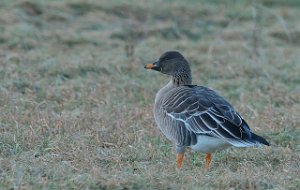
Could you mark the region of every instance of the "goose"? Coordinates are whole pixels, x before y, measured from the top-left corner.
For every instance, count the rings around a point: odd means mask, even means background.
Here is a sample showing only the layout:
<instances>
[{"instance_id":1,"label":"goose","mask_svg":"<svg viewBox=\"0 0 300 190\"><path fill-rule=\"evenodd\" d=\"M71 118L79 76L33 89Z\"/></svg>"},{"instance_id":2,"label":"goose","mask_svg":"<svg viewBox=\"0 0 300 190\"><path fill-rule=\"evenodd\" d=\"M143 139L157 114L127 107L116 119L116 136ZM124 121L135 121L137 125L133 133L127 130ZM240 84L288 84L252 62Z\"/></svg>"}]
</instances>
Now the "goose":
<instances>
[{"instance_id":1,"label":"goose","mask_svg":"<svg viewBox=\"0 0 300 190\"><path fill-rule=\"evenodd\" d=\"M240 114L236 111L232 105L216 92L208 87L193 85L192 80L191 70L188 62L182 54L177 51L167 51L160 56L158 60L153 63L146 64L144 68L160 72L167 75L171 76L171 80L162 88L156 94L153 112L155 121L164 136L176 145L176 156L177 168L181 170L183 163L185 150L188 147L194 151L198 151L206 154L205 159L205 168L207 171L210 167L213 153L231 147L248 147L264 145L271 145L264 138L252 132L249 126Z\"/></svg>"}]
</instances>

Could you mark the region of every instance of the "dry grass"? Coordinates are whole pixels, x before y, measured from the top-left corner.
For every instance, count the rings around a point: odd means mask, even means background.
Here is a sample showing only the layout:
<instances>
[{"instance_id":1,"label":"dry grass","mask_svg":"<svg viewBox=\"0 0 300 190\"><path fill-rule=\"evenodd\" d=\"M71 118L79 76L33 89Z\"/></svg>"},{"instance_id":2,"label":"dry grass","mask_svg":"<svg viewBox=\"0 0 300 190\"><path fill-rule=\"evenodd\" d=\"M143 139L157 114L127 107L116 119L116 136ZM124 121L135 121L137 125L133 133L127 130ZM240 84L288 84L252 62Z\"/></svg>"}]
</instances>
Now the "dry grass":
<instances>
[{"instance_id":1,"label":"dry grass","mask_svg":"<svg viewBox=\"0 0 300 190\"><path fill-rule=\"evenodd\" d=\"M56 1L1 1L0 6L0 189L300 189L300 141L300 63L299 44L300 24L300 3L296 1L277 1L266 0L261 3L253 4L247 1L190 1L186 3L179 1L110 1L105 2L72 0ZM188 152L182 172L175 171L175 155L172 146L160 133L153 120L152 107L156 91L169 79L157 73L144 70L142 65L154 60L163 52L170 49L179 49L193 65L194 83L212 87L228 99L246 119L254 131L271 141L272 147L240 149L231 149L215 154L212 168L206 174L203 170L203 154ZM261 9L259 13L259 24L255 15L257 6Z\"/></svg>"}]
</instances>

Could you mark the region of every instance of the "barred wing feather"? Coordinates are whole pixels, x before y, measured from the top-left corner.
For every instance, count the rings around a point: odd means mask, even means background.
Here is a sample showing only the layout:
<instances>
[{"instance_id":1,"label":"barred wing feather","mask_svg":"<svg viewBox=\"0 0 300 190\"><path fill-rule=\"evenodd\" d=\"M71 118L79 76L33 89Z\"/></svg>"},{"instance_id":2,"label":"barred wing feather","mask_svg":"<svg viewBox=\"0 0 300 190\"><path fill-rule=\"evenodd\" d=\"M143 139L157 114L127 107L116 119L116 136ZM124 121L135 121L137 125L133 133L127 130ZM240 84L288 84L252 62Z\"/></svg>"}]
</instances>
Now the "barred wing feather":
<instances>
[{"instance_id":1,"label":"barred wing feather","mask_svg":"<svg viewBox=\"0 0 300 190\"><path fill-rule=\"evenodd\" d=\"M184 123L187 130L197 134L210 135L218 138L222 138L229 142L232 145L241 147L257 145L255 141L251 139L251 131L247 124L243 119L225 99L209 88L195 85L185 85L172 89L166 96L162 104L162 105L167 117L170 117L176 121Z\"/></svg>"}]
</instances>

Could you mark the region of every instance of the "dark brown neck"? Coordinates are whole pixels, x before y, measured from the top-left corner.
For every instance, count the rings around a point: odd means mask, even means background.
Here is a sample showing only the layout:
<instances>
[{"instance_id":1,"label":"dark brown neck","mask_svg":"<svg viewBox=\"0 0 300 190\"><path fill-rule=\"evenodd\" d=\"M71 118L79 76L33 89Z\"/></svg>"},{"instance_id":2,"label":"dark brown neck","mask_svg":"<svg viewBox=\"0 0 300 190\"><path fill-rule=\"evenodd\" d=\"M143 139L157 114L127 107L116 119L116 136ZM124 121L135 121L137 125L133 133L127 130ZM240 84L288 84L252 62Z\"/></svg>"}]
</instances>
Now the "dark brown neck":
<instances>
[{"instance_id":1,"label":"dark brown neck","mask_svg":"<svg viewBox=\"0 0 300 190\"><path fill-rule=\"evenodd\" d=\"M192 78L190 74L180 74L182 75L174 76L172 77L173 85L177 86L184 85L188 85L192 84Z\"/></svg>"}]
</instances>

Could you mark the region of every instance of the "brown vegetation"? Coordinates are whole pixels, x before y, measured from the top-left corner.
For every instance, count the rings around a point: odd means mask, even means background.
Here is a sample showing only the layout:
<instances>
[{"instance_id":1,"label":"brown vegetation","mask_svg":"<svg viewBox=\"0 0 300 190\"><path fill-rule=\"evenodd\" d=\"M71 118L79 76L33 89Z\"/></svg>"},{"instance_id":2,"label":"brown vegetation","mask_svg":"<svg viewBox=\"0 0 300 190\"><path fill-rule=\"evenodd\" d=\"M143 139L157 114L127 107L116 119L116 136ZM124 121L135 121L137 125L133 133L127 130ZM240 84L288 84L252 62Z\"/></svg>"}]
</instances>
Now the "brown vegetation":
<instances>
[{"instance_id":1,"label":"brown vegetation","mask_svg":"<svg viewBox=\"0 0 300 190\"><path fill-rule=\"evenodd\" d=\"M264 1L255 5L248 1L180 1L86 1L75 0L53 1L0 1L0 189L300 189L300 141L300 66L299 61L300 3L296 1ZM142 65L155 60L163 51L177 49L189 59L193 70L194 83L211 87L228 99L244 117L255 132L265 137L272 143L271 147L240 149L230 149L216 154L210 172L204 172L203 166L204 155L199 153L188 153L182 171L177 172L173 147L160 132L153 121L152 109L155 93L170 79L157 73L144 70ZM261 10L258 24L254 13L257 6ZM258 26L260 33L253 33Z\"/></svg>"}]
</instances>

